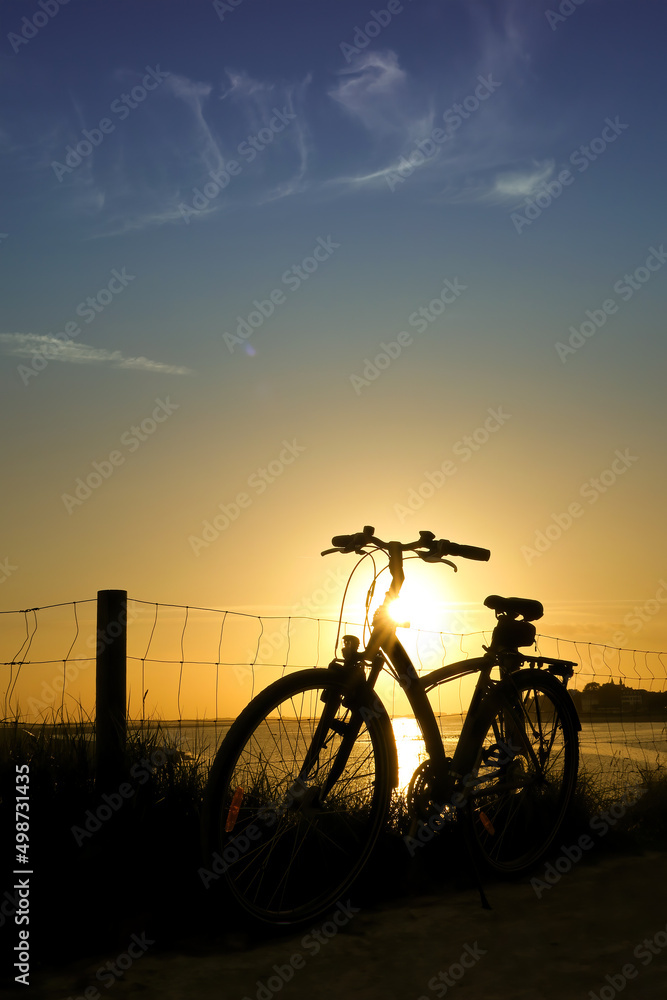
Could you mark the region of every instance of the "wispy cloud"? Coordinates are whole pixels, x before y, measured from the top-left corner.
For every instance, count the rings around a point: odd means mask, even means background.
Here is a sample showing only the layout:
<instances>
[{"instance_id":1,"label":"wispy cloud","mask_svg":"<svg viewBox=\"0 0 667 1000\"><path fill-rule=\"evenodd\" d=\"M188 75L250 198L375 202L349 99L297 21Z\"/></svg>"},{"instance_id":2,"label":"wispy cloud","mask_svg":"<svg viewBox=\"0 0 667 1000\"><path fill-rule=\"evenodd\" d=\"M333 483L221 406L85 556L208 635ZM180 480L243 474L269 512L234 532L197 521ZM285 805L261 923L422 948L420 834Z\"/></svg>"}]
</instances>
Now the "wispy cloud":
<instances>
[{"instance_id":1,"label":"wispy cloud","mask_svg":"<svg viewBox=\"0 0 667 1000\"><path fill-rule=\"evenodd\" d=\"M473 162L481 160L487 166L489 160L480 154L481 137L479 121L466 137L464 132L449 135L445 145L434 143L432 136L435 128L442 135L447 129L443 117L452 101L453 92L462 100L466 95L462 92L445 90L446 96L439 98L403 68L396 51L361 52L349 66L339 70L337 83L328 91L328 96L344 110L347 118L362 128L366 135L366 142L358 145L358 172L348 171L326 181L327 186L338 186L341 190L383 186L399 171L402 180L416 172L416 183L411 184L413 191L423 192L424 185L441 184L445 171L451 183L452 176L463 177L472 167ZM468 86L472 91L479 81L472 73Z\"/></svg>"},{"instance_id":2,"label":"wispy cloud","mask_svg":"<svg viewBox=\"0 0 667 1000\"><path fill-rule=\"evenodd\" d=\"M340 105L351 118L357 120L370 133L379 137L392 137L400 142L423 133L425 129L432 127L430 111L425 113L420 109L420 99L415 82L411 81L406 71L400 66L397 54L391 50L364 52L355 57L351 64L339 71L337 83L328 91L329 96Z\"/></svg>"},{"instance_id":3,"label":"wispy cloud","mask_svg":"<svg viewBox=\"0 0 667 1000\"><path fill-rule=\"evenodd\" d=\"M36 101L24 103L22 119L16 116L3 122L0 147L6 153L4 170L23 199L41 200L56 217L78 222L84 239L98 238L170 224L183 225L182 204L192 205L197 190L211 182L211 173L219 175L232 158L242 167L227 187L198 212L197 219L290 196L304 189L312 147L304 106L312 80L309 74L296 81L256 80L243 71L227 69L216 79L195 79L163 68L160 84L137 105L128 107L119 98L140 88L145 72L120 67L91 94L70 93L67 107L50 108ZM111 127L92 148L83 131L95 130L104 112ZM277 108L288 123L274 117ZM256 148L246 144L251 137Z\"/></svg>"},{"instance_id":4,"label":"wispy cloud","mask_svg":"<svg viewBox=\"0 0 667 1000\"><path fill-rule=\"evenodd\" d=\"M107 161L100 155L99 169L95 169L95 183L104 196L95 223L94 236L108 236L161 225L183 223L182 205L191 206L197 192L223 171L230 160L236 160L241 169L225 189L196 211L198 221L217 214L286 197L302 190L308 165L309 143L303 103L312 77L293 83L255 80L246 73L228 69L223 84L198 81L173 72L165 82L159 99L141 109L147 112L139 130L129 119L122 132L119 124L116 146L109 144ZM266 134L277 107L290 121L275 132L269 131L270 141L247 145L248 138Z\"/></svg>"},{"instance_id":5,"label":"wispy cloud","mask_svg":"<svg viewBox=\"0 0 667 1000\"><path fill-rule=\"evenodd\" d=\"M312 82L312 75L308 74L298 83L263 81L253 78L242 70L226 69L227 85L221 85L220 100L224 106L233 107L237 116L237 134L241 142L250 134L254 135L267 128L277 108L289 117L289 125L276 135L278 142L271 142L271 149L264 149L244 167L245 174L263 178L265 183L255 189L255 204L261 204L294 194L304 189L312 142L307 124L306 101ZM236 149L237 156L240 148L238 143Z\"/></svg>"},{"instance_id":6,"label":"wispy cloud","mask_svg":"<svg viewBox=\"0 0 667 1000\"><path fill-rule=\"evenodd\" d=\"M496 178L492 195L501 200L515 200L532 197L551 177L555 166L553 159L541 164L535 164L534 169L528 171L524 170L503 174L499 174Z\"/></svg>"},{"instance_id":7,"label":"wispy cloud","mask_svg":"<svg viewBox=\"0 0 667 1000\"><path fill-rule=\"evenodd\" d=\"M120 352L97 348L75 341L62 341L50 335L41 335L30 333L0 333L0 346L5 354L30 359L41 357L49 361L56 361L77 364L105 364L115 368L135 370L168 375L188 375L195 373L187 367L171 365L143 357L127 357Z\"/></svg>"},{"instance_id":8,"label":"wispy cloud","mask_svg":"<svg viewBox=\"0 0 667 1000\"><path fill-rule=\"evenodd\" d=\"M531 90L538 74L540 38L545 36L542 11L531 11L523 0L451 0L460 22L460 46L445 38L442 63L427 70L406 60L399 36L395 48L371 44L345 65L342 59L329 77L304 72L295 80L253 76L242 67L226 66L200 80L173 68L135 111L115 112L118 96L140 86L144 71L120 67L106 77L91 94L71 93L68 107L45 105L41 85L23 106L21 115L9 116L0 134L12 182L60 218L77 219L84 239L100 238L167 225L183 225L183 206L196 206L196 194L233 158L242 168L214 198L199 198L200 206L187 219L201 221L235 209L257 207L287 197L305 195L314 200L372 190L389 192L388 179L442 124L447 110L474 94L480 76L492 75L503 84L434 151L424 153L403 190L415 198L436 203L465 200L509 204L534 193L554 158L555 140L565 123L555 121L531 103ZM70 171L53 172L52 161L64 162L66 148L78 145L84 130L99 121L105 112L115 128ZM277 108L289 120L285 127L269 132ZM36 188L35 176L45 181Z\"/></svg>"},{"instance_id":9,"label":"wispy cloud","mask_svg":"<svg viewBox=\"0 0 667 1000\"><path fill-rule=\"evenodd\" d=\"M552 151L564 124L550 119L531 103L531 89L540 74L534 68L543 35L540 11L527 11L523 0L500 0L492 5L477 0L456 4L462 19L460 51L444 55L440 74L428 76L404 65L397 51L363 50L351 65L341 68L327 95L365 132L365 141L356 144L356 169L351 156L336 176L327 179L324 186L341 193L355 193L365 188L410 192L410 196L433 203L470 202L511 205L534 194L555 169ZM494 80L491 94L479 101L481 79ZM434 129L447 133L447 139L433 142Z\"/></svg>"}]
</instances>

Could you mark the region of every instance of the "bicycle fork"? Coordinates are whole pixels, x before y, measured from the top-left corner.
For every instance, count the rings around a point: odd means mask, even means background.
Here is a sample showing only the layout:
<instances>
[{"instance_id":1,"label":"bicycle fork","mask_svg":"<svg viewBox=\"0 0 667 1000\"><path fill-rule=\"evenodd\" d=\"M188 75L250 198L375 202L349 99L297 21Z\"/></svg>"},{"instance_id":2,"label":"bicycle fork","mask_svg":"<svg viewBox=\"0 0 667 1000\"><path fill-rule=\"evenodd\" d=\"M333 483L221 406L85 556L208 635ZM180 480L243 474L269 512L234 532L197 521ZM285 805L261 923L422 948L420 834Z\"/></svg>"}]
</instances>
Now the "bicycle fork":
<instances>
[{"instance_id":1,"label":"bicycle fork","mask_svg":"<svg viewBox=\"0 0 667 1000\"><path fill-rule=\"evenodd\" d=\"M288 792L297 808L301 805L323 804L327 796L344 772L364 722L364 703L372 692L372 684L380 669L383 662L380 657L378 664L373 664L368 680L359 662L335 663L329 667L344 677L347 689L339 693L327 688L321 695L324 707L298 775ZM307 783L311 772L319 765L321 753L335 735L341 736L341 741L323 784L317 788ZM350 712L350 719L337 718L340 707L346 707Z\"/></svg>"}]
</instances>

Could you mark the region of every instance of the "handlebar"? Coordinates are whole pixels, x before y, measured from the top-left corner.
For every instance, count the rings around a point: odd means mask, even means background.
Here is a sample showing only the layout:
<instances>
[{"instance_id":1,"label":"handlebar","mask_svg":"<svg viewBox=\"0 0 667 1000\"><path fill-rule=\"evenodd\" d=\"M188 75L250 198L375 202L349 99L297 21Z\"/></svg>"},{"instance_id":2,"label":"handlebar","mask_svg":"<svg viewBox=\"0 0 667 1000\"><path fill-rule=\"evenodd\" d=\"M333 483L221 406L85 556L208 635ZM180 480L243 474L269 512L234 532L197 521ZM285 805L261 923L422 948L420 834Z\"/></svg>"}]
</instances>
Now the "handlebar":
<instances>
[{"instance_id":1,"label":"handlebar","mask_svg":"<svg viewBox=\"0 0 667 1000\"><path fill-rule=\"evenodd\" d=\"M420 538L411 543L386 542L375 536L373 526L365 526L363 531L352 534L337 535L332 538L334 548L323 551L322 556L336 551L345 553L354 552L362 554L366 546L373 546L388 552L398 552L413 551L426 562L436 562L445 561L445 556L455 556L478 561L489 561L490 549L453 542L447 539L435 539L434 533L429 531L420 531Z\"/></svg>"},{"instance_id":2,"label":"handlebar","mask_svg":"<svg viewBox=\"0 0 667 1000\"><path fill-rule=\"evenodd\" d=\"M449 548L447 554L478 561L488 561L490 557L490 550L480 547L449 542Z\"/></svg>"}]
</instances>

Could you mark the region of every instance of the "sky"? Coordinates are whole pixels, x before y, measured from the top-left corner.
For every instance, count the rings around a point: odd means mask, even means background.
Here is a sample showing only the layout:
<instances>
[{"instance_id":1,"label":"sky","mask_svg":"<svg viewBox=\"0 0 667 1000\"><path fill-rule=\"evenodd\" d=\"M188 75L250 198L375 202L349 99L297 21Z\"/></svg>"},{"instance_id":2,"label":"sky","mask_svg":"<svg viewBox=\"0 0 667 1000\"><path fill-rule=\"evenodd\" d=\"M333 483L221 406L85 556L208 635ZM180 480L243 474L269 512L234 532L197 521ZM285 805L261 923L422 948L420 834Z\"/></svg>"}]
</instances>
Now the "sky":
<instances>
[{"instance_id":1,"label":"sky","mask_svg":"<svg viewBox=\"0 0 667 1000\"><path fill-rule=\"evenodd\" d=\"M336 610L353 557L319 557L333 535L372 525L383 539L414 540L419 531L491 549L490 562L416 568L417 620L426 628L489 621L475 612L489 593L537 598L545 604L544 633L638 649L667 650L667 566L665 562L665 279L664 5L643 0L543 3L532 0L399 0L377 5L341 0L314 3L42 0L38 3L4 0L1 38L0 358L3 485L0 608L9 611L94 598L98 589L122 588L139 601L282 615L305 605L324 615Z\"/></svg>"}]
</instances>

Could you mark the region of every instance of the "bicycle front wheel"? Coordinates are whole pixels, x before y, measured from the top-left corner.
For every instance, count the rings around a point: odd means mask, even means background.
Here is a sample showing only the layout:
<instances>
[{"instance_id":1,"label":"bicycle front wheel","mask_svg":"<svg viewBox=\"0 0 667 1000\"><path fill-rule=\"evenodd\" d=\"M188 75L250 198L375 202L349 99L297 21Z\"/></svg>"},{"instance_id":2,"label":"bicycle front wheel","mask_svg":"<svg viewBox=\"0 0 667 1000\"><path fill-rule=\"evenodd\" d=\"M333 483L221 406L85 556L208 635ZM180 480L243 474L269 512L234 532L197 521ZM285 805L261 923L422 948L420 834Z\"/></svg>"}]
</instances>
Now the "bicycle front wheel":
<instances>
[{"instance_id":1,"label":"bicycle front wheel","mask_svg":"<svg viewBox=\"0 0 667 1000\"><path fill-rule=\"evenodd\" d=\"M473 769L467 780L468 817L473 844L486 868L500 875L520 875L530 870L547 852L560 831L575 789L578 767L578 729L575 713L566 689L552 676L541 670L523 670L509 676L490 698L480 725L481 736Z\"/></svg>"},{"instance_id":2,"label":"bicycle front wheel","mask_svg":"<svg viewBox=\"0 0 667 1000\"><path fill-rule=\"evenodd\" d=\"M233 897L251 916L274 923L292 923L313 918L330 908L350 886L365 863L385 820L391 795L390 749L378 709L366 713L349 698L347 685L329 670L311 669L283 677L260 693L243 711L223 741L211 771L204 808L205 837L208 856L216 859L217 868ZM344 697L353 707L342 704Z\"/></svg>"}]
</instances>

